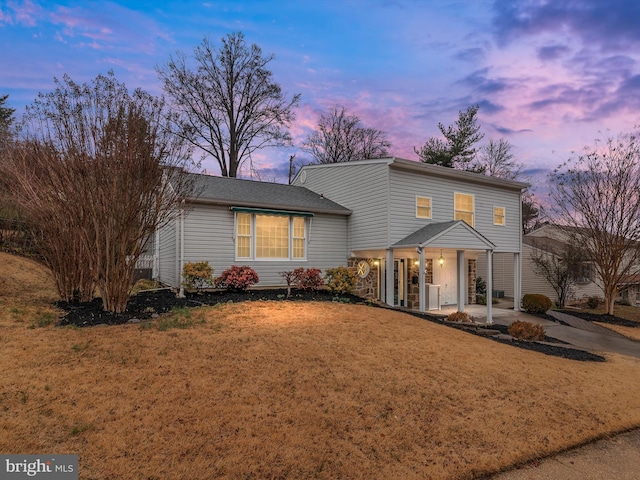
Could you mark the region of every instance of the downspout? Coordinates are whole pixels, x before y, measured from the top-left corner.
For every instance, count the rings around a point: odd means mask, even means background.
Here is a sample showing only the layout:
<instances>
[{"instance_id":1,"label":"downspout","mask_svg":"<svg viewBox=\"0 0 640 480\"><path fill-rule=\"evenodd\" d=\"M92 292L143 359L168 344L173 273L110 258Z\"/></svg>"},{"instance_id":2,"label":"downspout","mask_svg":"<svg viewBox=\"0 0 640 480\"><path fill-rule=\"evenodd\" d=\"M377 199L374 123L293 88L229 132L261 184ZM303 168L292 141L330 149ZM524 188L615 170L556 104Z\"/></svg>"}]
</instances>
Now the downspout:
<instances>
[{"instance_id":1,"label":"downspout","mask_svg":"<svg viewBox=\"0 0 640 480\"><path fill-rule=\"evenodd\" d=\"M184 200L182 200L182 205L180 213L180 259L179 263L180 267L180 273L179 278L180 282L179 297L184 299L184 287L182 275L183 270L184 266L184 204Z\"/></svg>"},{"instance_id":2,"label":"downspout","mask_svg":"<svg viewBox=\"0 0 640 480\"><path fill-rule=\"evenodd\" d=\"M160 235L159 228L156 228L155 233L155 241L154 256L154 260L152 274L152 278L157 281L159 277L160 249Z\"/></svg>"}]
</instances>

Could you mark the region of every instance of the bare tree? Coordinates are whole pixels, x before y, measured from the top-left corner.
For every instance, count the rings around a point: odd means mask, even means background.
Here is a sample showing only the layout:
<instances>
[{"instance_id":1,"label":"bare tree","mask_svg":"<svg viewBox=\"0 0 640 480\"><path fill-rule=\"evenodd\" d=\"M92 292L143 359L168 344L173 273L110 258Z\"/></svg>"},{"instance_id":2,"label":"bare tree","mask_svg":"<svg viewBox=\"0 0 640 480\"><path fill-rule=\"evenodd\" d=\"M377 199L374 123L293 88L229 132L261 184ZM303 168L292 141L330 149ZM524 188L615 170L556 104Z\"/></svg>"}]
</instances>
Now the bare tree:
<instances>
[{"instance_id":1,"label":"bare tree","mask_svg":"<svg viewBox=\"0 0 640 480\"><path fill-rule=\"evenodd\" d=\"M524 165L517 162L512 151L512 145L506 140L502 138L498 140L489 139L489 142L481 147L478 153L478 157L474 165L474 170L480 171L489 176L511 180L515 180L520 177Z\"/></svg>"},{"instance_id":2,"label":"bare tree","mask_svg":"<svg viewBox=\"0 0 640 480\"><path fill-rule=\"evenodd\" d=\"M174 108L180 113L176 131L189 142L217 160L222 176L236 177L240 166L255 150L270 146L291 145L291 137L287 130L294 118L294 108L298 105L300 94L294 95L290 101L284 95L279 84L273 81L271 71L266 68L273 59L273 55L263 56L261 49L255 44L248 46L241 31L226 35L219 48L212 45L207 37L194 50L194 67L184 53L177 52L166 65L157 68L158 75L163 82L165 91L172 100Z\"/></svg>"},{"instance_id":3,"label":"bare tree","mask_svg":"<svg viewBox=\"0 0 640 480\"><path fill-rule=\"evenodd\" d=\"M573 157L550 175L550 193L555 203L553 210L555 224L562 225L570 236L583 247L594 264L601 280L608 314L613 314L615 301L621 280L624 276L638 273L640 256L640 140L636 133L607 138L604 142L597 141L594 147L585 149L584 153Z\"/></svg>"},{"instance_id":4,"label":"bare tree","mask_svg":"<svg viewBox=\"0 0 640 480\"><path fill-rule=\"evenodd\" d=\"M480 106L470 106L464 111L459 111L459 116L454 124L446 127L441 122L437 125L445 140L434 137L429 138L420 149L413 147L422 162L470 171L479 171L473 162L477 149L474 145L485 136L480 131L480 127L476 116Z\"/></svg>"},{"instance_id":5,"label":"bare tree","mask_svg":"<svg viewBox=\"0 0 640 480\"><path fill-rule=\"evenodd\" d=\"M328 114L321 114L318 124L318 128L309 135L302 145L302 150L311 154L317 163L322 164L337 163L374 158L380 158L388 155L388 149L391 144L385 139L385 133L379 130L362 126L361 121L356 115L348 115L345 107L333 107Z\"/></svg>"},{"instance_id":6,"label":"bare tree","mask_svg":"<svg viewBox=\"0 0 640 480\"><path fill-rule=\"evenodd\" d=\"M182 199L191 192L191 184L185 170L191 163L191 152L183 139L172 134L170 128L171 119L163 101L139 89L131 93L111 73L99 76L90 84L77 84L66 75L62 81L56 80L56 90L40 95L27 110L24 126L25 135L20 147L15 149L12 160L2 167L14 198L27 213L40 235L39 245L56 278L59 294L65 300L91 298L93 281L97 286L106 311L122 312L126 307L135 263L153 232L176 213Z\"/></svg>"},{"instance_id":7,"label":"bare tree","mask_svg":"<svg viewBox=\"0 0 640 480\"><path fill-rule=\"evenodd\" d=\"M533 243L533 252L531 258L535 273L543 277L552 287L556 293L558 299L557 306L564 307L567 300L574 292L574 288L582 278L582 266L587 259L584 252L576 245L571 242L566 243L542 238Z\"/></svg>"}]
</instances>

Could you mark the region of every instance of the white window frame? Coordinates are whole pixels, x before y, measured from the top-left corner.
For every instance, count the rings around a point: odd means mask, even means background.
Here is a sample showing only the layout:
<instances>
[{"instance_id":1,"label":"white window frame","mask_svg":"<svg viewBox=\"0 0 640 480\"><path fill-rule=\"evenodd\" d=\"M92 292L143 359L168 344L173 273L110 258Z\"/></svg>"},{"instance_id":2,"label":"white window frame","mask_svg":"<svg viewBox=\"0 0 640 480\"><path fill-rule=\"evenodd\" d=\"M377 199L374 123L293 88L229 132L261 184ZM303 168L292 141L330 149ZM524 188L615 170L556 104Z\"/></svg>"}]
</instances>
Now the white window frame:
<instances>
[{"instance_id":1,"label":"white window frame","mask_svg":"<svg viewBox=\"0 0 640 480\"><path fill-rule=\"evenodd\" d=\"M234 231L234 257L236 261L276 262L306 262L308 254L309 223L305 216L293 215L283 215L255 212L235 212L234 219L235 226ZM288 234L288 257L257 257L256 217L260 215L267 216L280 216L287 217L289 221ZM250 257L238 257L238 214L249 214L251 223L250 252ZM299 239L304 238L304 257L294 257L294 238ZM304 237L294 237L294 218L302 218L304 227Z\"/></svg>"},{"instance_id":2,"label":"white window frame","mask_svg":"<svg viewBox=\"0 0 640 480\"><path fill-rule=\"evenodd\" d=\"M461 192L454 192L453 199L454 220L458 220L456 217L457 212L471 214L472 216L472 223L470 226L475 229L475 195L473 194ZM456 196L461 195L467 196L472 198L473 203L473 207L472 211L468 211L458 210L456 207Z\"/></svg>"},{"instance_id":3,"label":"white window frame","mask_svg":"<svg viewBox=\"0 0 640 480\"><path fill-rule=\"evenodd\" d=\"M493 209L493 224L497 226L506 226L506 208L502 206L495 206L494 204ZM496 222L496 210L501 208L502 212L502 216L501 214L502 219L502 223L500 223Z\"/></svg>"},{"instance_id":4,"label":"white window frame","mask_svg":"<svg viewBox=\"0 0 640 480\"><path fill-rule=\"evenodd\" d=\"M234 219L235 226L234 245L234 255L236 260L249 260L253 259L253 240L255 236L254 231L254 222L252 213L244 212L235 212ZM238 224L239 226L238 217L240 214L249 216L249 235L242 235L242 237L249 237L249 256L247 257L238 255L238 239L240 236L238 232Z\"/></svg>"},{"instance_id":5,"label":"white window frame","mask_svg":"<svg viewBox=\"0 0 640 480\"><path fill-rule=\"evenodd\" d=\"M425 219L432 219L433 215L433 202L432 197L429 197L417 195L415 197L415 216L416 218ZM429 200L429 216L425 216L419 215L419 208L426 208L428 207L418 205L419 199Z\"/></svg>"}]
</instances>

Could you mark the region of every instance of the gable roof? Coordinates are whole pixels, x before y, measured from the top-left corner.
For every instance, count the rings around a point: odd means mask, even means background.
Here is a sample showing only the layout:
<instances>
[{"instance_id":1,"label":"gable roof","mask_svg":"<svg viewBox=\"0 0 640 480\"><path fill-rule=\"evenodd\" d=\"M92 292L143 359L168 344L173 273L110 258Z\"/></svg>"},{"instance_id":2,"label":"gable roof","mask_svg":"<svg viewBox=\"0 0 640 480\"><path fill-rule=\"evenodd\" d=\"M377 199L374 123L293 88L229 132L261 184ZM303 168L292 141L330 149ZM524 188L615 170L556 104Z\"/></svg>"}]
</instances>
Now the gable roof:
<instances>
[{"instance_id":1,"label":"gable roof","mask_svg":"<svg viewBox=\"0 0 640 480\"><path fill-rule=\"evenodd\" d=\"M339 163L327 164L314 164L303 166L296 176L294 182L305 169L328 168L339 168L347 166L374 164L386 164L391 168L436 177L454 179L471 183L486 185L512 190L521 191L529 187L528 183L512 180L503 179L489 176L479 173L464 171L452 168L394 157L371 159Z\"/></svg>"},{"instance_id":2,"label":"gable roof","mask_svg":"<svg viewBox=\"0 0 640 480\"><path fill-rule=\"evenodd\" d=\"M465 222L460 220L455 220L451 221L431 223L423 227L397 242L392 246L395 248L420 247L424 247L428 246L444 235L457 230L462 230L469 233L477 240L488 248L493 249L495 245L474 229ZM465 248L465 245L451 245L452 248Z\"/></svg>"},{"instance_id":3,"label":"gable roof","mask_svg":"<svg viewBox=\"0 0 640 480\"><path fill-rule=\"evenodd\" d=\"M197 194L188 200L195 203L205 203L229 206L248 207L256 207L265 209L314 212L348 216L352 214L350 210L304 187L281 184L199 174L192 174L194 178L194 190Z\"/></svg>"}]
</instances>

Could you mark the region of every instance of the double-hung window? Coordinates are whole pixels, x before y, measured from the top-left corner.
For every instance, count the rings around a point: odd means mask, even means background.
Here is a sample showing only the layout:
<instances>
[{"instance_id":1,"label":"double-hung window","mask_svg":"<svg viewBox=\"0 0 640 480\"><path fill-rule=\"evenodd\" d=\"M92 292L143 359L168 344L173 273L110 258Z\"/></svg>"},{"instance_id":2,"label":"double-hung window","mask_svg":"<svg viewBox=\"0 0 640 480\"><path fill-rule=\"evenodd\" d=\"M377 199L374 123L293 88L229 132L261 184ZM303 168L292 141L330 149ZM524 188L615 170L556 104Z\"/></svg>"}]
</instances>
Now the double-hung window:
<instances>
[{"instance_id":1,"label":"double-hung window","mask_svg":"<svg viewBox=\"0 0 640 480\"><path fill-rule=\"evenodd\" d=\"M505 226L506 222L505 209L504 207L500 207L494 206L494 225Z\"/></svg>"},{"instance_id":2,"label":"double-hung window","mask_svg":"<svg viewBox=\"0 0 640 480\"><path fill-rule=\"evenodd\" d=\"M305 216L275 213L277 214L254 212L236 211L236 259L265 260L304 260L306 256L306 250L307 228Z\"/></svg>"},{"instance_id":3,"label":"double-hung window","mask_svg":"<svg viewBox=\"0 0 640 480\"><path fill-rule=\"evenodd\" d=\"M474 196L470 194L454 193L454 220L462 220L466 222L469 226L474 227Z\"/></svg>"},{"instance_id":4,"label":"double-hung window","mask_svg":"<svg viewBox=\"0 0 640 480\"><path fill-rule=\"evenodd\" d=\"M416 218L432 219L432 205L431 198L429 197L416 196Z\"/></svg>"}]
</instances>

